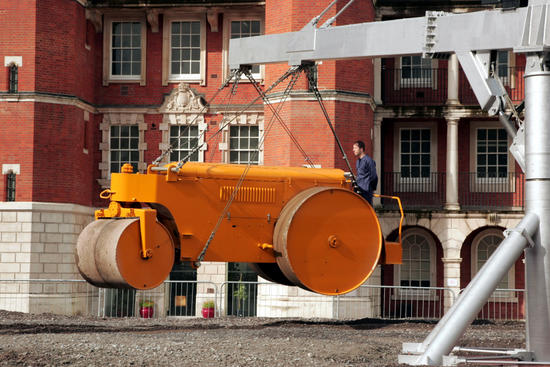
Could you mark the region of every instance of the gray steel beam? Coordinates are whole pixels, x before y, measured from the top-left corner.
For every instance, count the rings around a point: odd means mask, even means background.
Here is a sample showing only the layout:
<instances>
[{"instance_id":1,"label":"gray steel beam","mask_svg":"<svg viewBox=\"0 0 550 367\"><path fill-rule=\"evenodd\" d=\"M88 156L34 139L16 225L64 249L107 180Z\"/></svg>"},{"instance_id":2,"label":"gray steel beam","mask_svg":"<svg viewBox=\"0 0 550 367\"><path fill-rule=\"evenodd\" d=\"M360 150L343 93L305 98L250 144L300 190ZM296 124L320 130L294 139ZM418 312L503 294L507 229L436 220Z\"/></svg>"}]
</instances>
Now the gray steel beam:
<instances>
[{"instance_id":1,"label":"gray steel beam","mask_svg":"<svg viewBox=\"0 0 550 367\"><path fill-rule=\"evenodd\" d=\"M312 61L421 54L425 52L427 26L435 35L434 44L430 49L430 53L447 53L461 51L484 51L498 49L506 49L511 50L521 45L527 14L527 8L519 8L511 11L496 10L462 14L449 14L437 17L428 25L428 17L424 17L365 23L324 28L317 28L310 24L300 31L296 32L260 36L230 40L229 57L230 68L235 69L242 65L253 64L286 63L297 65L304 61Z\"/></svg>"}]
</instances>

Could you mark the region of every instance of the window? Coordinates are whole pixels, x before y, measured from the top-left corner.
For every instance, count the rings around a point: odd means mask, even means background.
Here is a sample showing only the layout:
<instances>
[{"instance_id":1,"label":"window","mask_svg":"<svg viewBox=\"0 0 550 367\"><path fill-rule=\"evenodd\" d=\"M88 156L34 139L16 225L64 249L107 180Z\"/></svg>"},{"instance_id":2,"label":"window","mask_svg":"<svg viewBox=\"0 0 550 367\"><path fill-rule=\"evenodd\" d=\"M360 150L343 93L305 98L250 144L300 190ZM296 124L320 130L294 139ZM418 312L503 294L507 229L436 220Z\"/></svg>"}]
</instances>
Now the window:
<instances>
[{"instance_id":1,"label":"window","mask_svg":"<svg viewBox=\"0 0 550 367\"><path fill-rule=\"evenodd\" d=\"M250 163L253 164L259 164L259 153L258 149L259 139L259 126L230 126L229 148L230 150L229 159L229 163L246 164Z\"/></svg>"},{"instance_id":2,"label":"window","mask_svg":"<svg viewBox=\"0 0 550 367\"><path fill-rule=\"evenodd\" d=\"M508 137L505 129L495 128L477 128L477 135L476 156L477 178L506 178L508 175Z\"/></svg>"},{"instance_id":3,"label":"window","mask_svg":"<svg viewBox=\"0 0 550 367\"><path fill-rule=\"evenodd\" d=\"M402 178L430 178L431 160L431 133L430 129L402 128L400 131L400 170Z\"/></svg>"},{"instance_id":4,"label":"window","mask_svg":"<svg viewBox=\"0 0 550 367\"><path fill-rule=\"evenodd\" d=\"M401 286L424 287L430 287L432 284L433 273L432 266L433 262L432 255L432 246L430 236L419 230L413 230L403 235L403 245L402 262L399 273L399 283Z\"/></svg>"},{"instance_id":5,"label":"window","mask_svg":"<svg viewBox=\"0 0 550 367\"><path fill-rule=\"evenodd\" d=\"M10 202L11 201L15 201L16 185L16 175L14 172L10 172L6 174L6 201Z\"/></svg>"},{"instance_id":6,"label":"window","mask_svg":"<svg viewBox=\"0 0 550 367\"><path fill-rule=\"evenodd\" d=\"M230 32L231 32L230 37L231 39L238 38L242 38L261 35L261 24L259 20L235 20L231 21ZM254 76L259 75L260 71L260 65L253 65L251 72Z\"/></svg>"},{"instance_id":7,"label":"window","mask_svg":"<svg viewBox=\"0 0 550 367\"><path fill-rule=\"evenodd\" d=\"M242 38L262 35L264 32L264 15L261 13L252 14L254 13L231 13L224 16L223 31L224 29L223 40L223 76L224 80L229 75L228 54L230 39ZM264 67L261 65L253 65L251 71L252 75L256 81L260 81L263 79ZM248 78L243 77L245 81Z\"/></svg>"},{"instance_id":8,"label":"window","mask_svg":"<svg viewBox=\"0 0 550 367\"><path fill-rule=\"evenodd\" d=\"M186 14L172 13L165 14L163 26L162 69L162 83L165 87L171 82L194 82L205 86L206 80L206 22L203 17Z\"/></svg>"},{"instance_id":9,"label":"window","mask_svg":"<svg viewBox=\"0 0 550 367\"><path fill-rule=\"evenodd\" d=\"M403 56L401 59L401 77L402 81L423 80L430 81L432 77L432 63L431 59L423 58L420 56Z\"/></svg>"},{"instance_id":10,"label":"window","mask_svg":"<svg viewBox=\"0 0 550 367\"><path fill-rule=\"evenodd\" d=\"M199 145L199 126L188 126L170 126L170 145L172 148L170 155L170 162L179 161L188 156L189 153ZM196 162L199 161L199 151L195 151L187 160Z\"/></svg>"},{"instance_id":11,"label":"window","mask_svg":"<svg viewBox=\"0 0 550 367\"><path fill-rule=\"evenodd\" d=\"M17 93L18 91L18 66L15 64L11 64L9 67L9 87L8 92L11 93Z\"/></svg>"},{"instance_id":12,"label":"window","mask_svg":"<svg viewBox=\"0 0 550 367\"><path fill-rule=\"evenodd\" d=\"M200 21L185 21L179 22L175 21L171 23L171 36L170 74L171 78L180 78L183 76L193 76L199 79L200 75L201 51L201 25Z\"/></svg>"},{"instance_id":13,"label":"window","mask_svg":"<svg viewBox=\"0 0 550 367\"><path fill-rule=\"evenodd\" d=\"M103 62L103 85L106 86L112 82L138 82L142 85L145 85L145 76L146 60L145 56L146 34L146 24L143 15L137 15L123 19L113 18L107 15L105 16L104 27Z\"/></svg>"},{"instance_id":14,"label":"window","mask_svg":"<svg viewBox=\"0 0 550 367\"><path fill-rule=\"evenodd\" d=\"M478 234L474 239L472 243L472 279L482 267L504 239L502 230L496 228L488 229ZM497 289L514 289L514 279L515 275L514 266L508 271L508 273L498 282ZM508 291L495 291L492 296L494 298L515 298L514 292Z\"/></svg>"},{"instance_id":15,"label":"window","mask_svg":"<svg viewBox=\"0 0 550 367\"><path fill-rule=\"evenodd\" d=\"M120 76L140 76L141 72L141 22L112 22L112 41L111 64L111 74L113 77Z\"/></svg>"},{"instance_id":16,"label":"window","mask_svg":"<svg viewBox=\"0 0 550 367\"><path fill-rule=\"evenodd\" d=\"M110 173L119 173L123 164L128 163L133 164L134 172L138 172L139 154L139 129L137 125L124 125L120 126L116 125L110 127Z\"/></svg>"},{"instance_id":17,"label":"window","mask_svg":"<svg viewBox=\"0 0 550 367\"><path fill-rule=\"evenodd\" d=\"M495 70L497 74L498 77L506 83L504 84L508 84L507 81L509 74L508 52L506 51L497 51L496 55L495 66Z\"/></svg>"}]
</instances>

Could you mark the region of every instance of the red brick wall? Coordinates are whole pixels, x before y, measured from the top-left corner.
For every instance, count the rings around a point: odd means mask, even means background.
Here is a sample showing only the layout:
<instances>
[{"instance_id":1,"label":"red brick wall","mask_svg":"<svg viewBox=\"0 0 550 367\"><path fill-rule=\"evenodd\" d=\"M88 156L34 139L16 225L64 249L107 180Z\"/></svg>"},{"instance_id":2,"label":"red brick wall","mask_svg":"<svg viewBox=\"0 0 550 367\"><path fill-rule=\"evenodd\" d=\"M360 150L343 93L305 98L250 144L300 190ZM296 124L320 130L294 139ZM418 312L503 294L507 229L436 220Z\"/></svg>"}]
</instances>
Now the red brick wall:
<instances>
[{"instance_id":1,"label":"red brick wall","mask_svg":"<svg viewBox=\"0 0 550 367\"><path fill-rule=\"evenodd\" d=\"M32 201L33 172L33 146L34 142L33 135L34 126L33 122L34 110L34 104L30 102L21 102L17 103L0 103L0 148L0 166L3 164L20 164L20 174L16 176L16 201ZM5 183L5 177L0 178L0 201L4 201L6 193Z\"/></svg>"},{"instance_id":2,"label":"red brick wall","mask_svg":"<svg viewBox=\"0 0 550 367\"><path fill-rule=\"evenodd\" d=\"M71 106L43 103L36 103L34 121L34 135L33 190L32 201L73 203L85 205L92 205L93 185L97 167L92 153L84 154L84 115L81 109Z\"/></svg>"},{"instance_id":3,"label":"red brick wall","mask_svg":"<svg viewBox=\"0 0 550 367\"><path fill-rule=\"evenodd\" d=\"M281 110L281 116L315 164L320 164L324 167L336 167L348 170L320 108L315 101L288 101ZM360 139L364 140L367 146L367 151L372 154L371 130L373 126L373 112L367 104L338 101L324 101L331 120L353 167L354 159L351 148L354 141ZM318 67L318 89L323 90L349 91L373 94L373 68L371 60L352 60L350 61L324 61ZM266 1L266 33L280 33L300 30L314 17L319 14L332 1L278 0ZM303 156L289 139L277 121L265 144L265 165L286 165L297 166L305 163ZM341 15L335 25L339 25L369 21L375 17L371 2L356 2ZM288 65L266 65L266 86L270 85L288 69ZM321 20L319 25L335 14L341 8L333 7ZM295 90L304 90L308 88L304 77L296 85ZM264 108L266 124L271 119L272 113L268 107ZM279 87L276 91L281 91L284 87Z\"/></svg>"},{"instance_id":4,"label":"red brick wall","mask_svg":"<svg viewBox=\"0 0 550 367\"><path fill-rule=\"evenodd\" d=\"M0 60L3 70L0 74L0 91L8 91L8 68L4 66L4 56L22 56L23 65L19 69L19 91L30 91L34 90L35 76L35 68L34 64L35 56L35 45L36 41L35 37L36 15L36 0L20 0L16 1L6 1L2 2L2 10L0 13L0 23L4 29L0 34Z\"/></svg>"}]
</instances>

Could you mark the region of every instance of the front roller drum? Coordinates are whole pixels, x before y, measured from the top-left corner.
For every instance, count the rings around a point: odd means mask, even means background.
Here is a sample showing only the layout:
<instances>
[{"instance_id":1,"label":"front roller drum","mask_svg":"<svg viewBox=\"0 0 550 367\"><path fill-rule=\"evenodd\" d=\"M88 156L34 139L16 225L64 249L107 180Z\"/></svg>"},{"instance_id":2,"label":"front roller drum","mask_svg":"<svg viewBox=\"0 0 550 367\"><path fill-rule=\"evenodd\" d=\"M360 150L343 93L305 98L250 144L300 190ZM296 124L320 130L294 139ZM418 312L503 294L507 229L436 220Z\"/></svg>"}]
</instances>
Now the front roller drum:
<instances>
[{"instance_id":1,"label":"front roller drum","mask_svg":"<svg viewBox=\"0 0 550 367\"><path fill-rule=\"evenodd\" d=\"M314 292L329 295L336 295L349 292L360 286L373 272L381 255L382 243L382 235L377 216L373 209L363 198L349 190L327 187L315 187L303 191L292 198L282 210L274 230L274 250L278 253L277 264L287 279L304 289Z\"/></svg>"},{"instance_id":2,"label":"front roller drum","mask_svg":"<svg viewBox=\"0 0 550 367\"><path fill-rule=\"evenodd\" d=\"M97 220L86 227L78 238L76 249L76 263L83 277L89 282L100 287L147 289L155 288L167 278L173 266L174 260L174 245L169 233L162 224L155 222L151 243L146 245L152 250L152 257L145 259L141 255L141 237L139 219L132 218L130 219L103 219Z\"/></svg>"}]
</instances>

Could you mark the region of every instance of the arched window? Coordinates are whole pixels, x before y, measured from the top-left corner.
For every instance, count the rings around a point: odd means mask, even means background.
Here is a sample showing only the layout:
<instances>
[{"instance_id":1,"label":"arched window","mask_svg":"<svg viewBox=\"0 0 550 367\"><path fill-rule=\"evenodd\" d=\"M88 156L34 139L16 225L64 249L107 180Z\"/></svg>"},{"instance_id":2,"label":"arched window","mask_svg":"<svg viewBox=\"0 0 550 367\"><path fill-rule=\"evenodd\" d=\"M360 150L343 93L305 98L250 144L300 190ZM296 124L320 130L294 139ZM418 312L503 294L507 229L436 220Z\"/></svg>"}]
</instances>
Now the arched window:
<instances>
[{"instance_id":1,"label":"arched window","mask_svg":"<svg viewBox=\"0 0 550 367\"><path fill-rule=\"evenodd\" d=\"M436 249L434 239L427 231L420 228L415 228L404 231L402 243L403 247L402 264L395 267L395 284L402 286L423 287L435 286L436 280L435 275L435 257Z\"/></svg>"},{"instance_id":2,"label":"arched window","mask_svg":"<svg viewBox=\"0 0 550 367\"><path fill-rule=\"evenodd\" d=\"M504 238L502 231L496 228L483 231L474 238L472 245L472 278L476 274L487 261L500 244ZM500 281L497 286L497 289L514 289L514 266L509 271Z\"/></svg>"},{"instance_id":3,"label":"arched window","mask_svg":"<svg viewBox=\"0 0 550 367\"><path fill-rule=\"evenodd\" d=\"M8 92L11 93L17 93L18 91L18 66L15 64L11 64L9 67L9 87Z\"/></svg>"}]
</instances>

